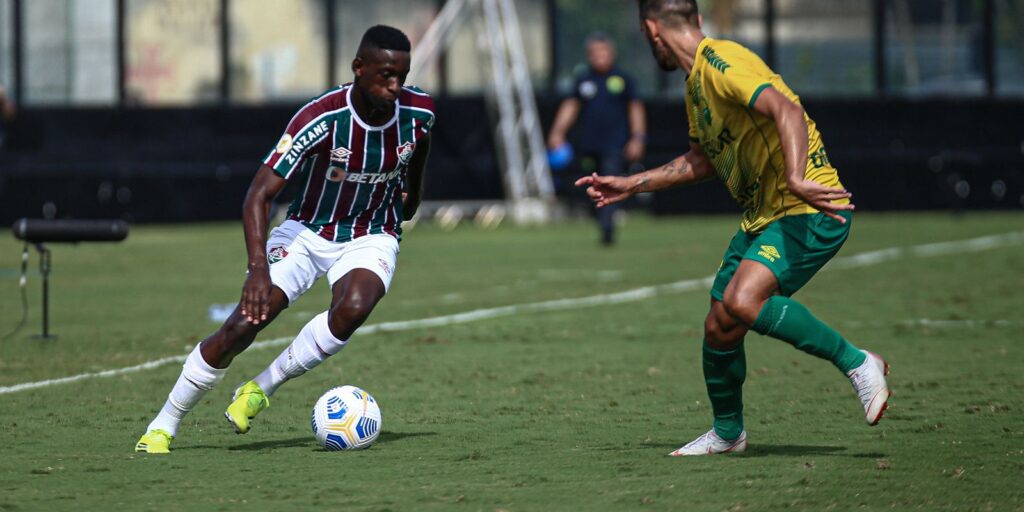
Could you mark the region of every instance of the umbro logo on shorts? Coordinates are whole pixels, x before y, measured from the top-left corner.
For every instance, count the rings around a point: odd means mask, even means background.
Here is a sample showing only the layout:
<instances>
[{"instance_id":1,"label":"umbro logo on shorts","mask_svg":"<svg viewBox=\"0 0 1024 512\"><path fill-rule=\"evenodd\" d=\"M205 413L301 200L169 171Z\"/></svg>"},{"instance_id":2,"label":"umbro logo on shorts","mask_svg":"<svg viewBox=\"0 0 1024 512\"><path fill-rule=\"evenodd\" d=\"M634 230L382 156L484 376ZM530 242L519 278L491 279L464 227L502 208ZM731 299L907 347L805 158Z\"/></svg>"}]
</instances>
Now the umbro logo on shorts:
<instances>
[{"instance_id":1,"label":"umbro logo on shorts","mask_svg":"<svg viewBox=\"0 0 1024 512\"><path fill-rule=\"evenodd\" d=\"M767 245L762 245L760 250L757 254L763 257L774 263L781 256L776 247Z\"/></svg>"}]
</instances>

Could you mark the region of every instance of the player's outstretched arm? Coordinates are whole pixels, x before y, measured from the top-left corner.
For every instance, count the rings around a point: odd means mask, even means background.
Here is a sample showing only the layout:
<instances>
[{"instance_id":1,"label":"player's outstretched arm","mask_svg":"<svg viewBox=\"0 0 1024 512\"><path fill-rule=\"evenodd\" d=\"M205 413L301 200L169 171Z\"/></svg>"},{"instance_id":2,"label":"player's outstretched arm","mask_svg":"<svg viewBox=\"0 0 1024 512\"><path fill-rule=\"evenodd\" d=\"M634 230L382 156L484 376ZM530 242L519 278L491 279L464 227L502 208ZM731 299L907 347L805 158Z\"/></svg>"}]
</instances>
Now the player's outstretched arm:
<instances>
[{"instance_id":1,"label":"player's outstretched arm","mask_svg":"<svg viewBox=\"0 0 1024 512\"><path fill-rule=\"evenodd\" d=\"M415 151L411 159L406 177L407 189L403 194L403 215L406 220L410 219L416 214L422 198L423 186L423 177L425 170L431 147L431 135L427 134L417 142Z\"/></svg>"},{"instance_id":2,"label":"player's outstretched arm","mask_svg":"<svg viewBox=\"0 0 1024 512\"><path fill-rule=\"evenodd\" d=\"M650 192L672 187L705 181L713 176L713 168L699 144L691 143L691 151L662 166L630 176L600 176L595 173L590 176L584 176L575 182L575 186L585 186L588 195L598 208L622 201L637 193Z\"/></svg>"},{"instance_id":3,"label":"player's outstretched arm","mask_svg":"<svg viewBox=\"0 0 1024 512\"><path fill-rule=\"evenodd\" d=\"M758 97L753 107L756 111L774 120L779 134L784 158L788 190L811 206L842 223L846 222L845 218L836 214L840 211L855 209L853 204L836 204L832 201L851 198L852 194L843 188L829 187L805 178L805 174L808 157L808 132L804 108L769 86Z\"/></svg>"},{"instance_id":4,"label":"player's outstretched arm","mask_svg":"<svg viewBox=\"0 0 1024 512\"><path fill-rule=\"evenodd\" d=\"M573 98L567 98L561 103L549 133L548 142L549 149L556 149L564 143L568 132L576 121L582 106L580 100Z\"/></svg>"},{"instance_id":5,"label":"player's outstretched arm","mask_svg":"<svg viewBox=\"0 0 1024 512\"><path fill-rule=\"evenodd\" d=\"M241 311L248 321L257 325L268 318L270 292L272 288L266 251L267 232L271 202L285 186L286 180L282 178L272 169L265 164L260 167L249 188L243 206L243 224L248 257L248 271L241 298Z\"/></svg>"}]
</instances>

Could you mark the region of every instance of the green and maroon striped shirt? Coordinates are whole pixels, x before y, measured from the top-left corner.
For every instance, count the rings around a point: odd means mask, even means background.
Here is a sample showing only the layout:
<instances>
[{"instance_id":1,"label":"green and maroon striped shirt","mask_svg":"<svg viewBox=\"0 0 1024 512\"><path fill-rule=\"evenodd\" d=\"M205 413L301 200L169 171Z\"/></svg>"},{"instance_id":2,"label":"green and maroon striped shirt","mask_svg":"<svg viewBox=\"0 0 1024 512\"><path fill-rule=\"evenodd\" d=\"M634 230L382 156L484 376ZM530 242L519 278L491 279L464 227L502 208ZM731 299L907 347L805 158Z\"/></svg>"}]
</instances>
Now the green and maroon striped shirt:
<instances>
[{"instance_id":1,"label":"green and maroon striped shirt","mask_svg":"<svg viewBox=\"0 0 1024 512\"><path fill-rule=\"evenodd\" d=\"M394 117L382 126L369 126L351 107L352 84L344 84L310 101L295 114L277 145L263 161L284 179L300 181L302 191L291 204L287 218L298 221L325 239L336 242L345 242L370 234L387 234L400 239L403 218L402 197L405 174L418 140L428 133L434 122L434 104L429 95L416 87L403 87L396 104Z\"/></svg>"}]
</instances>

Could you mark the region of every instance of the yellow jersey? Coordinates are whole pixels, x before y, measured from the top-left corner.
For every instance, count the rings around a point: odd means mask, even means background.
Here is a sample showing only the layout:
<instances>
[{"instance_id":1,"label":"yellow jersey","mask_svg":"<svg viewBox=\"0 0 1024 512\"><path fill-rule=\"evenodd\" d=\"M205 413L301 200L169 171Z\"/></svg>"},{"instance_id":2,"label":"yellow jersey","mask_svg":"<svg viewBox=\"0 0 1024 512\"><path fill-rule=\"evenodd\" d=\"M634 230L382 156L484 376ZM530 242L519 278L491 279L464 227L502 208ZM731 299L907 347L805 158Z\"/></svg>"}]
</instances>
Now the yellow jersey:
<instances>
[{"instance_id":1,"label":"yellow jersey","mask_svg":"<svg viewBox=\"0 0 1024 512\"><path fill-rule=\"evenodd\" d=\"M771 87L796 103L800 103L798 96L754 53L737 43L705 37L698 46L693 66L686 82L686 102L690 139L699 144L713 165L715 172L744 211L740 228L749 233L758 233L772 222L786 215L813 213L818 211L789 192L785 176L785 162L775 121L754 110L753 105L765 88ZM805 113L808 135L808 157L805 178L830 187L841 187L837 172L830 164L815 123ZM835 202L845 204L848 200Z\"/></svg>"}]
</instances>

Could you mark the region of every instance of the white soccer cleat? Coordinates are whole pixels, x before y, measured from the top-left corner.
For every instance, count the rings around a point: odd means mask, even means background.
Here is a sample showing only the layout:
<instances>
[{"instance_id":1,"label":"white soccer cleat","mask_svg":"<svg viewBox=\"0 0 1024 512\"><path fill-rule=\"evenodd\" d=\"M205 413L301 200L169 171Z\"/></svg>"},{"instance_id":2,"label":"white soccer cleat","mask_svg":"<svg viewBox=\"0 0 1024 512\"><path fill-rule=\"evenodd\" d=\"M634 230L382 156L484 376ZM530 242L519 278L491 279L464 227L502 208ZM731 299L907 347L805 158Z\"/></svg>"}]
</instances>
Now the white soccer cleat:
<instances>
[{"instance_id":1,"label":"white soccer cleat","mask_svg":"<svg viewBox=\"0 0 1024 512\"><path fill-rule=\"evenodd\" d=\"M891 393L887 385L885 376L889 374L889 365L879 356L871 352L862 350L867 357L862 365L847 374L865 410L865 418L868 424L873 426L878 423L887 407Z\"/></svg>"},{"instance_id":2,"label":"white soccer cleat","mask_svg":"<svg viewBox=\"0 0 1024 512\"><path fill-rule=\"evenodd\" d=\"M712 428L706 433L682 447L670 453L669 456L682 456L705 455L728 453L737 453L745 451L747 447L747 435L744 430L737 439L731 441L725 440L718 436Z\"/></svg>"}]
</instances>

